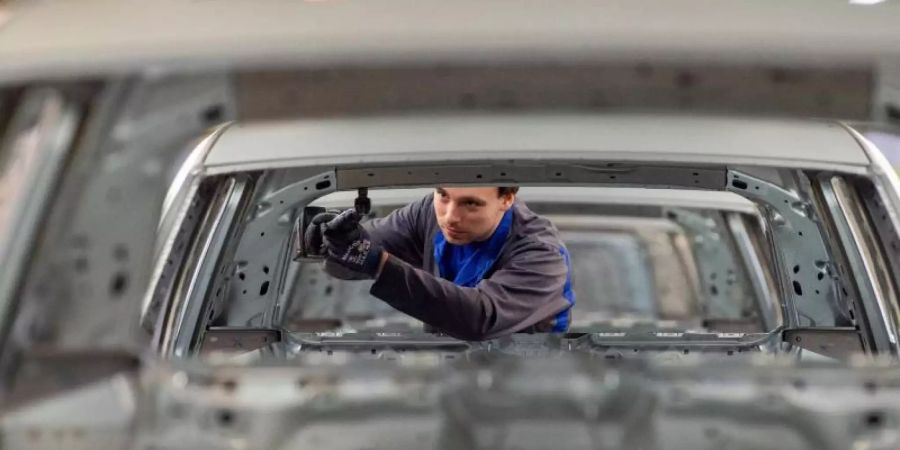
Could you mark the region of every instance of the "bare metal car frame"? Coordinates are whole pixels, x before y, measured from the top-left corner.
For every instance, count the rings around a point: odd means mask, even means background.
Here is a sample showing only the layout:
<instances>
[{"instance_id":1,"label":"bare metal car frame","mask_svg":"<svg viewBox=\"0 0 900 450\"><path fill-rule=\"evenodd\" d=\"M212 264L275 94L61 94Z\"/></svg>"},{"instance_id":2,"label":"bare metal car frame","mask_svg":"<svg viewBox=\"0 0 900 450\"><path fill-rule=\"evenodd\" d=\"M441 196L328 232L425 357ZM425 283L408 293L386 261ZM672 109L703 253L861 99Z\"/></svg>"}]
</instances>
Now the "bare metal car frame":
<instances>
[{"instance_id":1,"label":"bare metal car frame","mask_svg":"<svg viewBox=\"0 0 900 450\"><path fill-rule=\"evenodd\" d=\"M0 337L4 448L31 448L56 445L95 447L288 447L340 442L346 446L488 448L544 443L539 438L565 438L569 447L696 448L701 445L794 448L896 447L897 367L855 362L848 367L799 366L779 360L713 365L700 358L612 367L594 358L560 358L568 362L517 360L449 369L437 362L298 359L292 367L217 367L140 357L152 341L137 323L153 270L157 232L168 186L195 139L221 123L410 113L491 111L506 114L574 110L590 115L640 107L690 113L737 113L876 121L894 134L900 102L897 12L889 5L822 4L812 16L801 4L712 4L701 1L615 4L583 3L569 5L415 1L382 8L349 2L150 2L123 7L113 0L76 2L16 2L0 7L0 116L3 200L0 204ZM889 347L896 300L898 201L896 175L866 138L868 127L830 124L856 159L822 166L819 152L790 162L816 180L835 171L865 180L861 187L830 180L811 199L821 211L839 209L850 218L825 225L855 282L848 288L873 326L862 326L873 351ZM742 152L703 164L743 165L771 148L747 145ZM766 186L730 177L719 166L713 189ZM373 411L399 420L369 427L355 419ZM807 192L790 179L765 171L753 175ZM797 142L786 138L771 156L789 158ZM363 167L342 166L334 175L368 177ZM860 225L868 220L882 240L874 242ZM538 424L561 425L568 432L556 435ZM490 165L497 180L512 167ZM284 395L259 395L259 385ZM364 162L346 154L342 165ZM481 148L468 161L480 164Z\"/></svg>"}]
</instances>

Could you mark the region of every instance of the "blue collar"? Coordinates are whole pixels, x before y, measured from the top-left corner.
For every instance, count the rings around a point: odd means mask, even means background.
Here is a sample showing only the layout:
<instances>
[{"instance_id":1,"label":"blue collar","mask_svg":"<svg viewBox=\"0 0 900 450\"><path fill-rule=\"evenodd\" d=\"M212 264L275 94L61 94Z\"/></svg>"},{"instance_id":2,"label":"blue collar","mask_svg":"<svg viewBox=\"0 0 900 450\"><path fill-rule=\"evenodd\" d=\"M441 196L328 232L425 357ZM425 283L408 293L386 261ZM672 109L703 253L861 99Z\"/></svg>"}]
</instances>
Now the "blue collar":
<instances>
[{"instance_id":1,"label":"blue collar","mask_svg":"<svg viewBox=\"0 0 900 450\"><path fill-rule=\"evenodd\" d=\"M440 229L434 236L434 259L437 264L441 277L447 279L455 272L452 281L459 286L470 287L476 286L484 277L497 260L510 232L512 224L512 207L504 215L491 237L485 241L458 246L448 243ZM465 251L453 251L461 248Z\"/></svg>"}]
</instances>

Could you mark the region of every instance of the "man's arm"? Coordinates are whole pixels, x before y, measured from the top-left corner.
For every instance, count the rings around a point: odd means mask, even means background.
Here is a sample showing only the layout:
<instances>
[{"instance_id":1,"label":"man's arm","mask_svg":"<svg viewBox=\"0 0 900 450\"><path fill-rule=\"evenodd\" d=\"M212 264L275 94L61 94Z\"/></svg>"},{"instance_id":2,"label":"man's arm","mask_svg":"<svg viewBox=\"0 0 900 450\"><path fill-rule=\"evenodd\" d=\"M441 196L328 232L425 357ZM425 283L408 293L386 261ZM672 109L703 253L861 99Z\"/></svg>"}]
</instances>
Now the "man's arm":
<instances>
[{"instance_id":1,"label":"man's arm","mask_svg":"<svg viewBox=\"0 0 900 450\"><path fill-rule=\"evenodd\" d=\"M544 243L535 242L525 244L514 252L507 263L490 277L481 281L476 287L462 287L416 268L384 252L375 283L369 292L400 311L434 326L455 337L467 340L480 340L493 338L525 329L558 313L570 306L563 296L563 288L566 281L567 267L559 251Z\"/></svg>"},{"instance_id":2,"label":"man's arm","mask_svg":"<svg viewBox=\"0 0 900 450\"><path fill-rule=\"evenodd\" d=\"M421 221L423 208L430 208L431 196L424 198L393 211L386 217L369 221L362 224L373 240L383 247L385 251L411 264L422 266L422 252L424 248L424 225Z\"/></svg>"}]
</instances>

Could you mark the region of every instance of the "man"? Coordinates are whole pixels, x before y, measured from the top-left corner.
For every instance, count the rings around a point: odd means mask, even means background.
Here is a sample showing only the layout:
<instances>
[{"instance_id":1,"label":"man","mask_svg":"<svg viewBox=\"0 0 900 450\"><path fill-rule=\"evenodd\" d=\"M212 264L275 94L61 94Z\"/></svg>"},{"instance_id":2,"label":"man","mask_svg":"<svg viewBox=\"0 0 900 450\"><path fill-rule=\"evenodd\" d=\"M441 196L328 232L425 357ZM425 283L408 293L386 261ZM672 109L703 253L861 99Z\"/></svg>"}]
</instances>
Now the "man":
<instances>
[{"instance_id":1,"label":"man","mask_svg":"<svg viewBox=\"0 0 900 450\"><path fill-rule=\"evenodd\" d=\"M468 340L481 340L521 331L560 332L567 330L575 297L572 291L568 253L551 221L535 214L522 202L516 200L517 187L438 187L433 194L395 211L386 217L361 224L359 214L352 208L341 213L325 212L314 217L304 234L307 248L322 248L327 273L342 279L375 278L370 293L399 310L457 338Z\"/></svg>"}]
</instances>

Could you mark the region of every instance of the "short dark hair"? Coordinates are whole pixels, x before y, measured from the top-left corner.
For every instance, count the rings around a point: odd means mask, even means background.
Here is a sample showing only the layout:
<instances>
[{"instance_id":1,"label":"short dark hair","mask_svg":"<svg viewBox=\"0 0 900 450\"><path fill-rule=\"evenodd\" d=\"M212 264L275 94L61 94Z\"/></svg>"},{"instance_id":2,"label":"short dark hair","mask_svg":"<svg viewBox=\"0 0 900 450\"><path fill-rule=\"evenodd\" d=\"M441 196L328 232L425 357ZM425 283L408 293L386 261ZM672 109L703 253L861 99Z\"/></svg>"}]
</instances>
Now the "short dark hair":
<instances>
[{"instance_id":1,"label":"short dark hair","mask_svg":"<svg viewBox=\"0 0 900 450\"><path fill-rule=\"evenodd\" d=\"M500 186L502 187L498 187L498 196L502 197L508 194L515 194L518 192L519 188L518 186Z\"/></svg>"}]
</instances>

